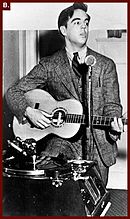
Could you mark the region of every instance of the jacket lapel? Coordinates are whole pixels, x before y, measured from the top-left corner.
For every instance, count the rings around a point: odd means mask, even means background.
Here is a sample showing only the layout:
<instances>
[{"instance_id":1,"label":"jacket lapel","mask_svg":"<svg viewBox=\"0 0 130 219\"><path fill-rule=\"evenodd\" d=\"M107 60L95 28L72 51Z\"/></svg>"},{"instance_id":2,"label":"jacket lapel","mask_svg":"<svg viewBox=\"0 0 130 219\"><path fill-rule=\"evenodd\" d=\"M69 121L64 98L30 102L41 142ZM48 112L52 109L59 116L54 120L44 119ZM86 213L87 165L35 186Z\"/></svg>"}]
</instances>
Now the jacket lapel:
<instances>
[{"instance_id":1,"label":"jacket lapel","mask_svg":"<svg viewBox=\"0 0 130 219\"><path fill-rule=\"evenodd\" d=\"M74 98L79 100L79 98L78 94L76 90L76 86L77 88L78 86L75 81L72 80L73 71L69 63L69 61L67 57L65 49L64 49L60 51L59 51L58 55L55 61L56 66L55 71L61 81L67 90ZM94 84L95 82L95 78L98 77L99 77L99 73L96 63L92 68L92 80ZM87 55L93 55L93 53L92 51L88 46L87 48ZM95 54L94 54L95 57L97 55Z\"/></svg>"},{"instance_id":2,"label":"jacket lapel","mask_svg":"<svg viewBox=\"0 0 130 219\"><path fill-rule=\"evenodd\" d=\"M65 49L60 52L59 51L58 58L56 61L56 66L57 64L56 70L55 68L56 73L65 87L69 92L75 99L79 99L79 98L74 87L74 85L72 81L72 71L71 67L69 63L69 61L66 54Z\"/></svg>"}]
</instances>

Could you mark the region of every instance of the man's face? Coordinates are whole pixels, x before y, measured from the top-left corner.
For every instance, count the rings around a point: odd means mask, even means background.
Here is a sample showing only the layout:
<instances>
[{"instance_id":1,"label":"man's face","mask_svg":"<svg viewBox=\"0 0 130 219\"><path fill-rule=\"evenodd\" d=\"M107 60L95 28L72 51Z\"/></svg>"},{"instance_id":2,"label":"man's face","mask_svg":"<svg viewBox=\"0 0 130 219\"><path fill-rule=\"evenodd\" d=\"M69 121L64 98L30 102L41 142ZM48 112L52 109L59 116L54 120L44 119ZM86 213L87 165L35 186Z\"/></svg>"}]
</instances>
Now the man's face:
<instances>
[{"instance_id":1,"label":"man's face","mask_svg":"<svg viewBox=\"0 0 130 219\"><path fill-rule=\"evenodd\" d=\"M64 35L67 42L71 43L71 45L75 46L82 47L86 44L88 37L88 25L89 23L88 16L83 10L79 9L77 9L76 11L75 9L73 16L68 20L67 25L67 27L68 28L64 27Z\"/></svg>"}]
</instances>

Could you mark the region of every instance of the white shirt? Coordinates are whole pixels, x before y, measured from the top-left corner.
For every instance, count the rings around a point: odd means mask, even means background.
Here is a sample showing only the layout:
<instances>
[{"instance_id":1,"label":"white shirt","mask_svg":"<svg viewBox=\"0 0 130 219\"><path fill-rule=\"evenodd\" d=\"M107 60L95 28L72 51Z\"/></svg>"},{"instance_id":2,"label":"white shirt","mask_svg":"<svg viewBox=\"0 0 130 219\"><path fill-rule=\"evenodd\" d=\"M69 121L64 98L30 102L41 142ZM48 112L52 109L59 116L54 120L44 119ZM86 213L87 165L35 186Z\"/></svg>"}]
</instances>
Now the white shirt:
<instances>
[{"instance_id":1,"label":"white shirt","mask_svg":"<svg viewBox=\"0 0 130 219\"><path fill-rule=\"evenodd\" d=\"M85 58L87 54L87 46L80 51L79 52L78 51L74 51L76 52L78 52L78 58L79 63L82 64L84 63ZM68 60L69 58L70 65L72 65L73 56L75 56L73 54L74 52L70 52L66 46L65 50L66 49Z\"/></svg>"}]
</instances>

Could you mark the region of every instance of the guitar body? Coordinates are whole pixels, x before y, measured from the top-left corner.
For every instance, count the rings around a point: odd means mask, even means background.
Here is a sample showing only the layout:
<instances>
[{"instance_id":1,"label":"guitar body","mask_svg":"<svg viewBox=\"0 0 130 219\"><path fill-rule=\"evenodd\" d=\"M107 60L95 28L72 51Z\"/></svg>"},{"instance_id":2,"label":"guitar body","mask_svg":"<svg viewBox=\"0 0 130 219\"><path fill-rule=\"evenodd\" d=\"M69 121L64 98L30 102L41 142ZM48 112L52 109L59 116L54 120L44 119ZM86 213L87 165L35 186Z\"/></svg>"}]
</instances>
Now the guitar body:
<instances>
[{"instance_id":1,"label":"guitar body","mask_svg":"<svg viewBox=\"0 0 130 219\"><path fill-rule=\"evenodd\" d=\"M14 117L13 124L13 130L16 137L20 137L23 140L27 140L25 139L31 138L35 139L37 141L43 138L47 135L52 133L59 136L63 138L70 138L74 136L78 131L80 127L80 123L69 123L65 122L66 115L69 114L73 114L82 115L83 111L81 103L77 100L73 99L70 99L62 101L57 101L47 92L40 89L36 89L30 91L25 94L26 99L30 107L35 108L37 108L50 114L53 114L52 122L51 125L47 128L43 129L39 129L35 127L32 127L30 123L26 120L25 124L19 123L19 122L16 117Z\"/></svg>"},{"instance_id":2,"label":"guitar body","mask_svg":"<svg viewBox=\"0 0 130 219\"><path fill-rule=\"evenodd\" d=\"M80 127L80 124L85 124L85 115L83 115L83 109L81 103L77 100L73 99L69 99L61 101L57 101L47 92L40 89L35 89L30 91L25 94L25 97L30 107L38 109L52 115L52 121L50 126L44 129L40 129L35 127L31 125L27 119L24 123L19 123L19 122L15 116L13 122L13 126L14 136L19 137L23 140L25 140L31 138L35 139L37 141L43 138L47 135L52 133L60 137L65 138L70 138L74 136L78 131ZM95 126L100 127L98 126L110 127L111 123L114 119L113 117L96 116L92 116L92 125ZM127 124L127 119L126 119L122 117L122 120L123 124Z\"/></svg>"}]
</instances>

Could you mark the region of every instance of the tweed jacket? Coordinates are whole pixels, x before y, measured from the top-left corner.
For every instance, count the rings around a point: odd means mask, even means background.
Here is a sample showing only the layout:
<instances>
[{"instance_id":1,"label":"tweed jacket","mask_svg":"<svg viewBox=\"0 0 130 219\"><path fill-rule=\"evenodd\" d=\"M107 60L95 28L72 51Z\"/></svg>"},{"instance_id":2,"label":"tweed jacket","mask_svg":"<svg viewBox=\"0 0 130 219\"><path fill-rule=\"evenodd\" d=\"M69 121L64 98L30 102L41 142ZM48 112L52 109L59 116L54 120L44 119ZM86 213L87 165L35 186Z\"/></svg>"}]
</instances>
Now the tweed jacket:
<instances>
[{"instance_id":1,"label":"tweed jacket","mask_svg":"<svg viewBox=\"0 0 130 219\"><path fill-rule=\"evenodd\" d=\"M26 108L29 105L23 95L28 91L37 88L43 89L47 91L58 101L67 99L72 98L79 100L79 96L72 81L71 75L73 71L70 65L64 48L51 56L46 57L42 58L38 64L24 77L20 81L15 83L12 87L8 89L6 96L7 102L15 116L17 117L20 122L22 121ZM96 59L96 63L92 69L92 87L93 109L93 115L100 115L116 117L120 117L122 114L122 107L120 103L119 90L118 78L115 63L111 59L100 54L94 51L87 47L87 55L93 55ZM98 151L103 161L106 166L110 166L116 162L117 150L117 146L115 141L109 141L106 135L106 131L102 129L93 129L94 138L97 146ZM46 140L48 145L51 145L50 154L51 152L53 156L52 150L52 146L56 155L58 148L63 147L63 150L68 144L75 145L75 153L79 153L79 145L76 145L76 142L71 144L69 140L65 140L60 138L56 136L52 136L49 140Z\"/></svg>"}]
</instances>

